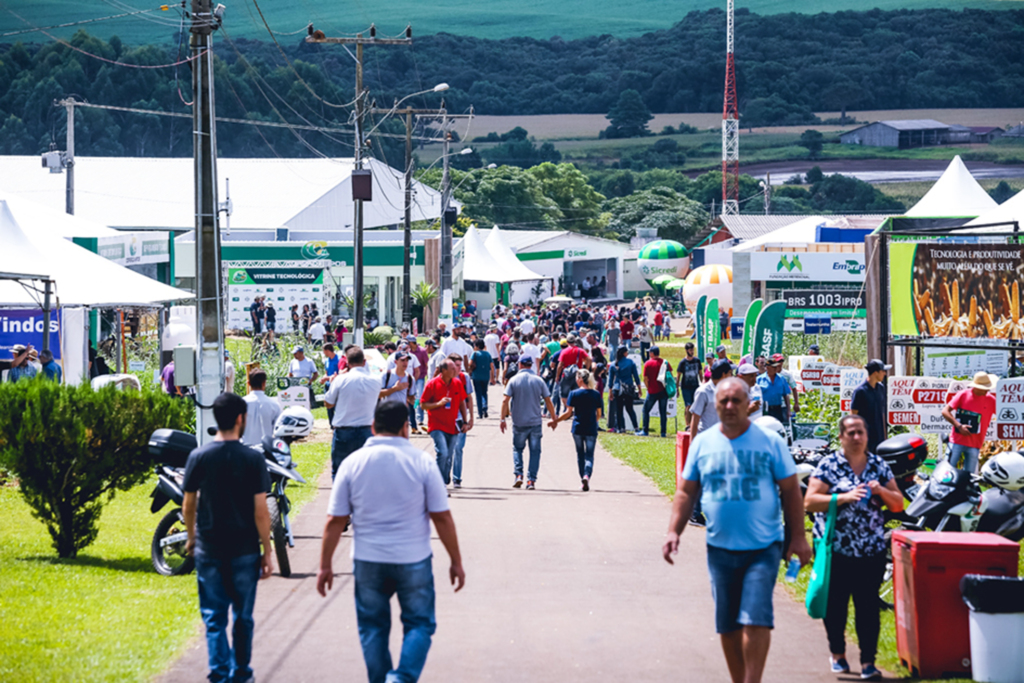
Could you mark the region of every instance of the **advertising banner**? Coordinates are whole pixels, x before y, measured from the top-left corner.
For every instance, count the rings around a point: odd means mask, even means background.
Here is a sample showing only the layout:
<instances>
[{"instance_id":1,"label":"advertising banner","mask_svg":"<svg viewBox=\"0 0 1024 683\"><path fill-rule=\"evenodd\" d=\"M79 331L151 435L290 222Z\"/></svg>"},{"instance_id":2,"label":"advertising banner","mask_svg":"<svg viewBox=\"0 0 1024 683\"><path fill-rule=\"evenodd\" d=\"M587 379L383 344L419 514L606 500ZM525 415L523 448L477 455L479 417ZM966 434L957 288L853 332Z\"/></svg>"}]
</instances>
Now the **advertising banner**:
<instances>
[{"instance_id":1,"label":"advertising banner","mask_svg":"<svg viewBox=\"0 0 1024 683\"><path fill-rule=\"evenodd\" d=\"M799 379L804 391L822 390L822 378L827 365L824 361L805 360L799 374ZM803 357L804 358L816 358L813 356Z\"/></svg>"},{"instance_id":2,"label":"advertising banner","mask_svg":"<svg viewBox=\"0 0 1024 683\"><path fill-rule=\"evenodd\" d=\"M863 283L865 279L865 262L863 253L815 252L755 252L750 254L750 280L755 281L790 281Z\"/></svg>"},{"instance_id":3,"label":"advertising banner","mask_svg":"<svg viewBox=\"0 0 1024 683\"><path fill-rule=\"evenodd\" d=\"M984 339L996 343L1021 338L1020 311L1020 281L1024 274L1024 246L1015 245L922 243L902 242L889 245L890 330L893 335L926 336L960 339Z\"/></svg>"},{"instance_id":4,"label":"advertising banner","mask_svg":"<svg viewBox=\"0 0 1024 683\"><path fill-rule=\"evenodd\" d=\"M759 298L752 301L746 312L743 329L743 338L741 356L750 355L753 351L754 332L757 319L760 314L764 304L763 300Z\"/></svg>"},{"instance_id":5,"label":"advertising banner","mask_svg":"<svg viewBox=\"0 0 1024 683\"><path fill-rule=\"evenodd\" d=\"M859 309L865 309L863 290L834 290L802 289L800 290L786 290L782 292L782 298L786 301L788 309L844 309L848 310Z\"/></svg>"},{"instance_id":6,"label":"advertising banner","mask_svg":"<svg viewBox=\"0 0 1024 683\"><path fill-rule=\"evenodd\" d=\"M310 400L310 388L308 378L280 377L277 380L278 392L276 397L278 402L282 409L294 406L297 406L309 409L311 407Z\"/></svg>"},{"instance_id":7,"label":"advertising banner","mask_svg":"<svg viewBox=\"0 0 1024 683\"><path fill-rule=\"evenodd\" d=\"M926 375L940 377L958 377L971 376L980 371L998 375L1006 374L1009 367L1009 351L961 348L954 349L930 347L924 347L923 352L922 370Z\"/></svg>"},{"instance_id":8,"label":"advertising banner","mask_svg":"<svg viewBox=\"0 0 1024 683\"><path fill-rule=\"evenodd\" d=\"M97 253L101 256L120 265L132 265L169 262L170 258L169 236L167 232L128 233L97 238Z\"/></svg>"},{"instance_id":9,"label":"advertising banner","mask_svg":"<svg viewBox=\"0 0 1024 683\"><path fill-rule=\"evenodd\" d=\"M945 404L951 380L946 378L924 377L900 377L887 379L889 395L889 413L888 420L890 425L917 426L925 433L947 433L951 427L940 414Z\"/></svg>"},{"instance_id":10,"label":"advertising banner","mask_svg":"<svg viewBox=\"0 0 1024 683\"><path fill-rule=\"evenodd\" d=\"M852 397L854 390L867 380L868 375L867 371L861 368L843 368L840 372L840 408L842 412L847 413L851 411Z\"/></svg>"},{"instance_id":11,"label":"advertising banner","mask_svg":"<svg viewBox=\"0 0 1024 683\"><path fill-rule=\"evenodd\" d=\"M710 352L714 352L720 342L721 335L720 330L718 303L718 298L712 298L707 302L702 316L703 328L701 332L704 342L705 353Z\"/></svg>"},{"instance_id":12,"label":"advertising banner","mask_svg":"<svg viewBox=\"0 0 1024 683\"><path fill-rule=\"evenodd\" d=\"M775 301L764 307L759 316L755 328L753 353L755 357L761 355L769 357L773 354L782 352L786 305L784 301Z\"/></svg>"},{"instance_id":13,"label":"advertising banner","mask_svg":"<svg viewBox=\"0 0 1024 683\"><path fill-rule=\"evenodd\" d=\"M250 307L256 296L264 296L268 303L273 303L276 310L276 329L277 333L288 332L292 330L289 310L292 305L298 305L300 312L304 305L316 304L322 316L331 312L333 281L326 276L327 271L324 267L312 268L238 268L228 266L227 271L227 324L229 328L252 330Z\"/></svg>"},{"instance_id":14,"label":"advertising banner","mask_svg":"<svg viewBox=\"0 0 1024 683\"><path fill-rule=\"evenodd\" d=\"M997 407L993 422L998 421L997 430L998 439L1015 440L1024 440L1024 378L1004 379L998 381L996 391Z\"/></svg>"},{"instance_id":15,"label":"advertising banner","mask_svg":"<svg viewBox=\"0 0 1024 683\"><path fill-rule=\"evenodd\" d=\"M827 364L823 371L821 379L821 388L823 392L839 395L841 394L841 371L843 368L834 364Z\"/></svg>"},{"instance_id":16,"label":"advertising banner","mask_svg":"<svg viewBox=\"0 0 1024 683\"><path fill-rule=\"evenodd\" d=\"M823 315L818 314L814 315L807 315L804 319L804 332L807 334L820 334L824 335L831 334L832 328L832 319L830 315Z\"/></svg>"},{"instance_id":17,"label":"advertising banner","mask_svg":"<svg viewBox=\"0 0 1024 683\"><path fill-rule=\"evenodd\" d=\"M673 418L677 417L677 397L669 397L667 404L667 418ZM654 417L661 417L659 403L655 401L649 414Z\"/></svg>"},{"instance_id":18,"label":"advertising banner","mask_svg":"<svg viewBox=\"0 0 1024 683\"><path fill-rule=\"evenodd\" d=\"M41 309L0 309L0 358L11 359L11 349L15 344L30 345L38 351L43 348L43 333L44 325ZM49 347L58 361L61 357L60 332L62 319L61 310L51 310Z\"/></svg>"},{"instance_id":19,"label":"advertising banner","mask_svg":"<svg viewBox=\"0 0 1024 683\"><path fill-rule=\"evenodd\" d=\"M695 325L694 330L694 334L697 346L697 356L703 361L707 350L704 346L703 324L705 315L705 310L708 299L707 295L703 295L699 298L694 315L694 319Z\"/></svg>"}]
</instances>

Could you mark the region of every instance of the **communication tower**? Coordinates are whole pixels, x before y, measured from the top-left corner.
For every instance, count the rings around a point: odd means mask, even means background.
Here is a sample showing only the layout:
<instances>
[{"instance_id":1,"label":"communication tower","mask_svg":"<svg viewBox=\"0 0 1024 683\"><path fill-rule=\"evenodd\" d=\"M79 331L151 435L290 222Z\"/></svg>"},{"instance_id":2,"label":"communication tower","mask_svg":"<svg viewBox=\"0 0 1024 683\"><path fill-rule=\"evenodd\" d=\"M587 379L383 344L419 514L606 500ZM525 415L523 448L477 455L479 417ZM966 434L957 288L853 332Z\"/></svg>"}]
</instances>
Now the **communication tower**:
<instances>
[{"instance_id":1,"label":"communication tower","mask_svg":"<svg viewBox=\"0 0 1024 683\"><path fill-rule=\"evenodd\" d=\"M722 133L722 215L735 215L739 213L739 121L736 88L734 52L734 0L727 0L727 56L725 82Z\"/></svg>"}]
</instances>

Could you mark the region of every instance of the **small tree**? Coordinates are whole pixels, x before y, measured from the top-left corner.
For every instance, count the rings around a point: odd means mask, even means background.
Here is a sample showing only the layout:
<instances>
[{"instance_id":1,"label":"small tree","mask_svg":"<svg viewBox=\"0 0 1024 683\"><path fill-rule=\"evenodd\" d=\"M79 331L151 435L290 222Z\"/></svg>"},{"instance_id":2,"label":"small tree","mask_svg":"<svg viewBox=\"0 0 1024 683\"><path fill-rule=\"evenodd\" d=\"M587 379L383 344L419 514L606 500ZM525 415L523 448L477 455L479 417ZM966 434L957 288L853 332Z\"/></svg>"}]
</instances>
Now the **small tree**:
<instances>
[{"instance_id":1,"label":"small tree","mask_svg":"<svg viewBox=\"0 0 1024 683\"><path fill-rule=\"evenodd\" d=\"M607 117L611 123L604 133L607 138L620 138L639 137L649 135L648 123L654 118L644 102L639 92L632 89L622 91L617 102L608 113Z\"/></svg>"},{"instance_id":2,"label":"small tree","mask_svg":"<svg viewBox=\"0 0 1024 683\"><path fill-rule=\"evenodd\" d=\"M414 304L422 308L424 313L424 317L420 319L423 327L425 329L425 315L426 309L431 307L434 301L438 298L439 294L437 287L425 281L421 281L416 286L412 288L410 294Z\"/></svg>"},{"instance_id":3,"label":"small tree","mask_svg":"<svg viewBox=\"0 0 1024 683\"><path fill-rule=\"evenodd\" d=\"M989 191L990 196L999 204L1003 203L1015 194L1014 190L1010 186L1005 180L999 182L996 187Z\"/></svg>"},{"instance_id":4,"label":"small tree","mask_svg":"<svg viewBox=\"0 0 1024 683\"><path fill-rule=\"evenodd\" d=\"M808 129L803 132L800 137L799 144L808 150L810 158L815 159L822 153L824 138L823 134L816 130L812 129Z\"/></svg>"},{"instance_id":5,"label":"small tree","mask_svg":"<svg viewBox=\"0 0 1024 683\"><path fill-rule=\"evenodd\" d=\"M71 558L94 541L98 533L97 524L103 504L111 499L117 490L126 490L144 481L154 464L147 447L150 435L158 428L186 429L193 409L191 403L170 397L147 383L142 391L116 389L112 385L95 392L87 382L79 386L60 385L41 379L0 385L0 462L18 478L21 492L36 518L45 524L59 558Z\"/></svg>"}]
</instances>

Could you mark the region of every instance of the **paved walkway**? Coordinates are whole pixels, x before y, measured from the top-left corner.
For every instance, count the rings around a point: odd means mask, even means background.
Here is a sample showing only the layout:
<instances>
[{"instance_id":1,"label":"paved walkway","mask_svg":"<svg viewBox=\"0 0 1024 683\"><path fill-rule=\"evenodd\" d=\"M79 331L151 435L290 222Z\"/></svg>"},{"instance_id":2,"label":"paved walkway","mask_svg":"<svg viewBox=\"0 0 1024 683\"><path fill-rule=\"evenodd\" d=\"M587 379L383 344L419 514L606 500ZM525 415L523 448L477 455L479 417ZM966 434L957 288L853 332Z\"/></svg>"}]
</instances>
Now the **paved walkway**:
<instances>
[{"instance_id":1,"label":"paved walkway","mask_svg":"<svg viewBox=\"0 0 1024 683\"><path fill-rule=\"evenodd\" d=\"M667 565L659 555L671 504L648 479L597 448L592 492L580 493L572 440L565 422L552 434L547 428L537 491L512 490L511 436L500 434L497 418L478 422L465 447L464 488L453 492L451 500L467 572L467 586L456 595L447 584L447 554L434 537L438 627L422 681L729 681L714 625L702 529L688 528L675 567ZM329 472L319 481L320 492L295 521L296 546L291 553L294 574L288 580L275 576L260 584L255 615L254 670L261 681L366 681L356 627L350 557L351 536L345 535L335 557L335 588L325 600L314 591L321 535L329 490ZM765 681L836 681L827 671L828 652L824 631L780 586L776 591L776 628ZM165 683L196 682L205 678L205 642L198 636L161 680ZM396 660L402 632L395 605L392 650ZM499 388L492 387L492 414L498 415ZM416 436L415 444L429 450L429 438ZM851 645L850 662L858 659Z\"/></svg>"}]
</instances>

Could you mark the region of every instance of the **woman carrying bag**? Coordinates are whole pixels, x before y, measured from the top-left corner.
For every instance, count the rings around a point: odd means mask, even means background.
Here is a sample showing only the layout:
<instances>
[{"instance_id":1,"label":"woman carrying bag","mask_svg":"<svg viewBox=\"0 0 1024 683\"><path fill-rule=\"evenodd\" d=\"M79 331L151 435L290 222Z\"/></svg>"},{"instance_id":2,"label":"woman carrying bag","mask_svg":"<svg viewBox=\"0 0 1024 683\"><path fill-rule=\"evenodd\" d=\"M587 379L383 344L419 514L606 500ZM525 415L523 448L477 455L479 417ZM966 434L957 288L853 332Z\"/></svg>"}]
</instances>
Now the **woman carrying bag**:
<instances>
[{"instance_id":1,"label":"woman carrying bag","mask_svg":"<svg viewBox=\"0 0 1024 683\"><path fill-rule=\"evenodd\" d=\"M639 429L633 401L638 397L638 388L640 381L636 364L628 356L628 347L620 346L617 351L616 360L609 368L608 381L611 397L614 402L615 430L620 433L626 433L623 411L628 412L635 433Z\"/></svg>"},{"instance_id":2,"label":"woman carrying bag","mask_svg":"<svg viewBox=\"0 0 1024 683\"><path fill-rule=\"evenodd\" d=\"M849 674L850 668L845 656L845 632L849 601L852 595L855 608L855 622L861 656L861 679L878 681L882 674L874 665L880 626L880 607L878 592L882 582L886 561L884 505L892 512L901 512L905 502L888 466L880 456L867 452L867 424L861 416L847 414L839 422L839 437L842 449L823 458L810 478L805 499L805 510L815 513L814 534L816 539L826 538L834 525L831 547L824 543L816 543L817 550L831 553L830 568L822 574L819 568L820 557L815 558L815 575L808 593L808 607L811 615L817 617L812 608L813 592L827 592L827 606L823 616L831 654L831 672Z\"/></svg>"}]
</instances>

